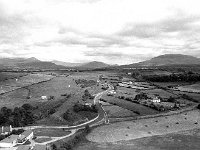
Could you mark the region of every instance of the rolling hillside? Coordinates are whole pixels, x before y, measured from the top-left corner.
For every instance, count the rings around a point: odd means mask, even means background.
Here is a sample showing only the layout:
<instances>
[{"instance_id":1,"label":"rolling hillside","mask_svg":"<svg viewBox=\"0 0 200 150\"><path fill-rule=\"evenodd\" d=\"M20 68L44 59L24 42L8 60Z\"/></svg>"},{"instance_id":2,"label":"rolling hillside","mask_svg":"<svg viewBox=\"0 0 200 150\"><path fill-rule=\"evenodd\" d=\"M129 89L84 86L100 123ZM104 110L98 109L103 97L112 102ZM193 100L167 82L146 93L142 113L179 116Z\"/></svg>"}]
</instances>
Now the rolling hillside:
<instances>
[{"instance_id":1,"label":"rolling hillside","mask_svg":"<svg viewBox=\"0 0 200 150\"><path fill-rule=\"evenodd\" d=\"M174 65L192 65L196 64L199 65L200 63L200 59L192 56L179 54L164 54L166 55L161 55L153 58L149 60L137 63L135 63L128 65L124 65L120 67L132 67L153 66L157 66Z\"/></svg>"}]
</instances>

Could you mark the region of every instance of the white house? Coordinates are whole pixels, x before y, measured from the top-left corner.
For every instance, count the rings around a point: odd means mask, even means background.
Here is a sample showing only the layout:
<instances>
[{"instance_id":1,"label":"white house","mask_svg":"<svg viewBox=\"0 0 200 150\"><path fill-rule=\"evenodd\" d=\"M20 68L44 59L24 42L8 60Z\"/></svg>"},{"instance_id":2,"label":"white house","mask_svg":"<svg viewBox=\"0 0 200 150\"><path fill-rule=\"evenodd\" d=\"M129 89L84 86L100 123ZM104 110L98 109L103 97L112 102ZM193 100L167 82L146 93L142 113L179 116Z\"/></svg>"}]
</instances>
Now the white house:
<instances>
[{"instance_id":1,"label":"white house","mask_svg":"<svg viewBox=\"0 0 200 150\"><path fill-rule=\"evenodd\" d=\"M162 101L157 97L156 97L152 99L152 102L155 103L160 103Z\"/></svg>"},{"instance_id":2,"label":"white house","mask_svg":"<svg viewBox=\"0 0 200 150\"><path fill-rule=\"evenodd\" d=\"M117 91L112 90L108 92L107 94L108 96L112 96L117 93L115 92Z\"/></svg>"},{"instance_id":3,"label":"white house","mask_svg":"<svg viewBox=\"0 0 200 150\"><path fill-rule=\"evenodd\" d=\"M33 131L31 130L28 130L24 131L22 134L18 135L11 135L8 137L0 141L0 147L8 148L16 146L18 144L22 145L23 144L27 141L33 138Z\"/></svg>"},{"instance_id":4,"label":"white house","mask_svg":"<svg viewBox=\"0 0 200 150\"><path fill-rule=\"evenodd\" d=\"M23 144L27 141L33 138L33 131L31 130L27 130L25 131L21 134L19 135L18 140L18 144Z\"/></svg>"},{"instance_id":5,"label":"white house","mask_svg":"<svg viewBox=\"0 0 200 150\"><path fill-rule=\"evenodd\" d=\"M0 132L1 135L6 135L12 132L12 130L13 130L11 125L9 126L2 126Z\"/></svg>"},{"instance_id":6,"label":"white house","mask_svg":"<svg viewBox=\"0 0 200 150\"><path fill-rule=\"evenodd\" d=\"M46 96L41 96L42 101L43 100L47 100L49 98Z\"/></svg>"}]
</instances>

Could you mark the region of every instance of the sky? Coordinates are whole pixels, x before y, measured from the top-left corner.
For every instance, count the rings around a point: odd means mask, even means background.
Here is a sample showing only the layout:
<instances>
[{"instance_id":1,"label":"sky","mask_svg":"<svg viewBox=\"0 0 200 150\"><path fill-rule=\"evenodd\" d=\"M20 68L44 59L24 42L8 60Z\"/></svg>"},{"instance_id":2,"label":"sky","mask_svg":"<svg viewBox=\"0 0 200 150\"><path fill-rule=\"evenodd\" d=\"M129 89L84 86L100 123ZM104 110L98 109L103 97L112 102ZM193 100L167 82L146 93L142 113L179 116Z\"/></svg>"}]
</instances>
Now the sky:
<instances>
[{"instance_id":1,"label":"sky","mask_svg":"<svg viewBox=\"0 0 200 150\"><path fill-rule=\"evenodd\" d=\"M143 61L159 55L172 53L173 54L182 54L191 55L196 57L200 57L200 8L200 0L109 0L0 0L0 57L35 57L41 60L47 61L56 60L68 62L79 62L100 61L111 64L128 64Z\"/></svg>"}]
</instances>

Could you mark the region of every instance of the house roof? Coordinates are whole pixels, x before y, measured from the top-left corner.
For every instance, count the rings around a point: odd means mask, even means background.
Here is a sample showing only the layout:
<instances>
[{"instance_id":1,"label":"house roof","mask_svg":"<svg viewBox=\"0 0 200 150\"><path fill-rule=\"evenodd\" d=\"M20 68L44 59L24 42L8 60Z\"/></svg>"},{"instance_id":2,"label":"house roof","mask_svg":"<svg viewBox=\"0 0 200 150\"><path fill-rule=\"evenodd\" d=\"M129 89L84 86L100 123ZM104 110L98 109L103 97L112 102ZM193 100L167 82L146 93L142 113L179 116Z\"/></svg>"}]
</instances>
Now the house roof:
<instances>
[{"instance_id":1,"label":"house roof","mask_svg":"<svg viewBox=\"0 0 200 150\"><path fill-rule=\"evenodd\" d=\"M18 139L19 135L10 135L10 136L0 141L0 143L12 143L14 141Z\"/></svg>"},{"instance_id":2,"label":"house roof","mask_svg":"<svg viewBox=\"0 0 200 150\"><path fill-rule=\"evenodd\" d=\"M20 135L27 137L32 133L34 132L31 130L27 130L25 131Z\"/></svg>"}]
</instances>

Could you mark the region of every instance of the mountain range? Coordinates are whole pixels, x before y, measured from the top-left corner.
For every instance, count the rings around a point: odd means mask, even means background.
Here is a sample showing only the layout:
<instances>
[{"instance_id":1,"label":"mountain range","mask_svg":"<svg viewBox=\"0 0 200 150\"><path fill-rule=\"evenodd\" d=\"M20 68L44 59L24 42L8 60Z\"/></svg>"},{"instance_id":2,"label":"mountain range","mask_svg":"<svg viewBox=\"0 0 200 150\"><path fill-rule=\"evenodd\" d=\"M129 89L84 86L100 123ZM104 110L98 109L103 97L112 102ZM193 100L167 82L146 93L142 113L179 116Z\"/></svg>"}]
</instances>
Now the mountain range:
<instances>
[{"instance_id":1,"label":"mountain range","mask_svg":"<svg viewBox=\"0 0 200 150\"><path fill-rule=\"evenodd\" d=\"M31 58L0 58L0 68L11 68L40 69L65 69L69 68L80 69L88 69L107 68L116 68L116 66L110 65L102 62L94 61L86 63L72 63L59 61L55 60L50 62L48 61L41 61L33 57ZM146 66L147 67L152 66L156 66L175 65L192 65L197 64L195 65L200 65L200 60L199 58L187 55L177 54L164 54L166 55L161 55L148 60L137 63L126 65L117 66L117 68L125 68L130 67L128 68L135 67L142 67Z\"/></svg>"},{"instance_id":2,"label":"mountain range","mask_svg":"<svg viewBox=\"0 0 200 150\"><path fill-rule=\"evenodd\" d=\"M175 54L164 54L166 55L161 55L153 58L149 60L144 61L137 63L130 64L128 65L123 65L119 67L143 67L147 66L145 67L152 66L158 66L175 65L197 65L199 64L200 66L200 58L194 57L189 55Z\"/></svg>"}]
</instances>

